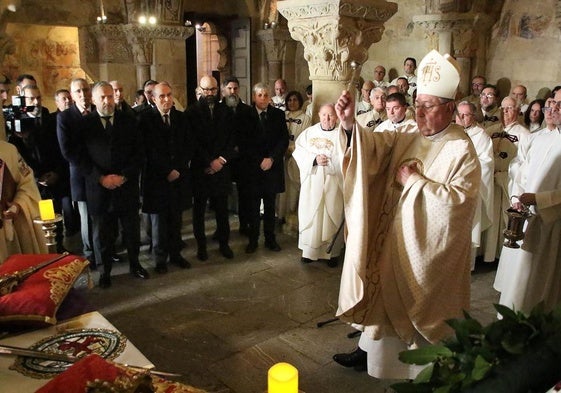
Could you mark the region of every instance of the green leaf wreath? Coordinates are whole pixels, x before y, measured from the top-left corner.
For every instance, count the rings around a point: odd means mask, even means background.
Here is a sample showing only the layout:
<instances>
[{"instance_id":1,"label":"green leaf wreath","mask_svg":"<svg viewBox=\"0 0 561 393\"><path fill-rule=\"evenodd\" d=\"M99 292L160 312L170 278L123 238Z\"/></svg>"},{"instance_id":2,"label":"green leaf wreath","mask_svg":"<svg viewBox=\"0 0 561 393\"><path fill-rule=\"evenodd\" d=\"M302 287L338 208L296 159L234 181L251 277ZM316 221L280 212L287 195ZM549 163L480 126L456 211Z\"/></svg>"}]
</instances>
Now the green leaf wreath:
<instances>
[{"instance_id":1,"label":"green leaf wreath","mask_svg":"<svg viewBox=\"0 0 561 393\"><path fill-rule=\"evenodd\" d=\"M446 321L455 330L455 336L438 344L400 353L400 359L403 363L422 365L429 364L419 374L414 381L394 384L391 386L397 393L422 392L446 393L465 392L491 393L540 391L545 386L551 386L556 382L561 380L561 306L552 311L545 312L542 304L536 306L528 316L496 303L495 308L502 318L484 327L464 311L464 319L455 319Z\"/></svg>"}]
</instances>

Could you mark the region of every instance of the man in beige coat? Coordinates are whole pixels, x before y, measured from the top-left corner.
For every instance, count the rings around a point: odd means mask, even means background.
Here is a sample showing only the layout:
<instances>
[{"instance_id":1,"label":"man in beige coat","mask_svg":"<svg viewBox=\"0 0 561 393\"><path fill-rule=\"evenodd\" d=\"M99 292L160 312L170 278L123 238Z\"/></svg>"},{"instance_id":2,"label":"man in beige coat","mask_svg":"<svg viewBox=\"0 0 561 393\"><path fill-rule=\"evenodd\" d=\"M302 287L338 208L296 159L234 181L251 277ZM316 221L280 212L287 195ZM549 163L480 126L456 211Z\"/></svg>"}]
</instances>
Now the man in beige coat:
<instances>
[{"instance_id":1,"label":"man in beige coat","mask_svg":"<svg viewBox=\"0 0 561 393\"><path fill-rule=\"evenodd\" d=\"M472 223L481 178L479 161L473 145L461 126L452 124L455 108L454 99L459 81L459 71L453 59L449 60L433 50L420 63L417 88L416 113L418 133L367 132L355 125L353 102L347 91L342 94L336 106L341 125L340 147L347 151L343 164L346 229L346 252L341 282L337 317L363 329L358 349L353 353L335 355L334 359L342 365L353 366L366 362L368 373L377 379L413 379L420 370L419 366L405 365L398 360L399 352L439 341L451 335L452 331L445 320L462 316L462 309L469 309L470 291L470 256Z\"/></svg>"}]
</instances>

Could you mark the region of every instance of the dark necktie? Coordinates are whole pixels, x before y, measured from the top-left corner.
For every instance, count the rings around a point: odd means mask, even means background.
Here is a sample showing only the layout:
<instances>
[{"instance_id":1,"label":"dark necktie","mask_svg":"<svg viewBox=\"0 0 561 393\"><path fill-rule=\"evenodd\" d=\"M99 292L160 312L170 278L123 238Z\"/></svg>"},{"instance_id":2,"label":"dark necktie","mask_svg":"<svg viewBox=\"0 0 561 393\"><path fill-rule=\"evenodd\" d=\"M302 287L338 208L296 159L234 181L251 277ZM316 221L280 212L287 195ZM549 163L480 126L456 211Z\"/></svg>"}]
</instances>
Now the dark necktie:
<instances>
[{"instance_id":1,"label":"dark necktie","mask_svg":"<svg viewBox=\"0 0 561 393\"><path fill-rule=\"evenodd\" d=\"M490 116L486 115L484 117L484 121L486 121L497 122L499 120L498 117L494 116Z\"/></svg>"},{"instance_id":2,"label":"dark necktie","mask_svg":"<svg viewBox=\"0 0 561 393\"><path fill-rule=\"evenodd\" d=\"M101 117L105 120L105 124L104 127L106 131L106 132L110 134L112 130L113 124L112 126L111 120L112 116L103 116Z\"/></svg>"},{"instance_id":3,"label":"dark necktie","mask_svg":"<svg viewBox=\"0 0 561 393\"><path fill-rule=\"evenodd\" d=\"M260 122L264 129L267 121L267 113L266 111L262 111L259 116L260 116Z\"/></svg>"},{"instance_id":4,"label":"dark necktie","mask_svg":"<svg viewBox=\"0 0 561 393\"><path fill-rule=\"evenodd\" d=\"M295 122L294 123L299 125L303 122L302 121L301 119L289 118L286 121L289 123ZM264 113L263 111L262 113Z\"/></svg>"},{"instance_id":5,"label":"dark necktie","mask_svg":"<svg viewBox=\"0 0 561 393\"><path fill-rule=\"evenodd\" d=\"M170 123L169 114L164 114L163 117L164 124L169 127L170 125Z\"/></svg>"}]
</instances>

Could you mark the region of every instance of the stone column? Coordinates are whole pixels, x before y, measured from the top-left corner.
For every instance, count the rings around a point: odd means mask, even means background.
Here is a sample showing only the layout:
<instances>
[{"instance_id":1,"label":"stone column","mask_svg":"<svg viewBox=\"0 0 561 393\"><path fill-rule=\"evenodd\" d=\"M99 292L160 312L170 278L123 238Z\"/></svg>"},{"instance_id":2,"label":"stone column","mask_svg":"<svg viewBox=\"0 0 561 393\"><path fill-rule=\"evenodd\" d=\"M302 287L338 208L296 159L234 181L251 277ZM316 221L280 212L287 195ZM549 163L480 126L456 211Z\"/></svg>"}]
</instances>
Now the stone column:
<instances>
[{"instance_id":1,"label":"stone column","mask_svg":"<svg viewBox=\"0 0 561 393\"><path fill-rule=\"evenodd\" d=\"M288 29L281 26L265 28L258 31L257 35L263 44L265 51L268 68L267 77L268 83L272 90L275 80L282 78L286 80L290 87L294 81L294 58L289 56L295 53L296 42L290 36ZM275 92L271 90L271 95Z\"/></svg>"},{"instance_id":2,"label":"stone column","mask_svg":"<svg viewBox=\"0 0 561 393\"><path fill-rule=\"evenodd\" d=\"M194 33L194 27L157 25L158 26L144 26L136 24L128 24L123 26L127 41L131 48L136 74L136 84L138 89L142 88L143 82L148 79L152 79L169 82L172 87L175 99L179 102L181 107L186 107L185 67L177 67L178 64L186 64L185 40Z\"/></svg>"},{"instance_id":3,"label":"stone column","mask_svg":"<svg viewBox=\"0 0 561 393\"><path fill-rule=\"evenodd\" d=\"M384 28L384 24L397 10L397 4L383 0L284 0L277 3L278 11L287 19L290 33L294 39L301 41L304 47L304 56L308 63L310 75L313 85L313 105L314 121L317 121L317 109L324 103L335 102L342 90L347 87L352 78L360 74L360 69L354 70L351 63L363 64L367 60L369 47L381 39Z\"/></svg>"},{"instance_id":4,"label":"stone column","mask_svg":"<svg viewBox=\"0 0 561 393\"><path fill-rule=\"evenodd\" d=\"M463 97L469 95L471 90L470 85L472 76L479 74L485 75L487 39L490 35L490 29L493 23L491 17L485 14L477 13L453 13L414 16L413 20L416 24L426 29L427 38L432 42L430 46L443 54L448 53L455 57L461 66L461 79L459 89L459 96Z\"/></svg>"}]
</instances>

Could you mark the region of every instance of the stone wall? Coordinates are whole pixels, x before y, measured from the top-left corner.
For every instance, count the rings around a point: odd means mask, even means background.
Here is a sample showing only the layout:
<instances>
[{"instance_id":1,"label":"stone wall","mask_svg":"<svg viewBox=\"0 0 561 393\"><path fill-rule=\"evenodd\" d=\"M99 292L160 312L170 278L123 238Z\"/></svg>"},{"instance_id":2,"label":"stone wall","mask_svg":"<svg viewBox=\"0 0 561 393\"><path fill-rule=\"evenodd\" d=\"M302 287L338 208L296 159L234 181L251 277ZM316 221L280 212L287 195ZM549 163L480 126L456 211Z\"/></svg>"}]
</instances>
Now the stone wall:
<instances>
[{"instance_id":1,"label":"stone wall","mask_svg":"<svg viewBox=\"0 0 561 393\"><path fill-rule=\"evenodd\" d=\"M13 38L15 52L6 56L2 64L2 72L8 76L14 82L19 74L26 73L34 75L41 90L43 105L52 111L56 109L53 96L56 90L62 88L69 88L70 82L74 77L85 77L85 71L80 67L78 37L78 29L71 27L63 27L9 23L6 28L6 34ZM9 94L15 94L14 83Z\"/></svg>"},{"instance_id":2,"label":"stone wall","mask_svg":"<svg viewBox=\"0 0 561 393\"><path fill-rule=\"evenodd\" d=\"M561 47L561 2L556 0L543 0L538 3L531 0L506 0L499 21L494 25L488 37L482 37L481 41L488 45L487 55L482 68L489 82L500 86L502 96L508 94L512 85L523 84L528 87L528 99L533 99L542 87L551 87L561 84L561 77L557 57ZM423 2L412 0L399 0L397 13L385 23L385 30L382 40L371 47L369 51L369 59L363 66L361 74L364 78L373 78L373 68L378 64L385 65L390 79L403 72L402 64L405 57L412 56L419 62L427 52L439 44L426 34L422 27L412 22L414 16L422 15L426 12ZM480 34L477 29L473 34Z\"/></svg>"}]
</instances>

